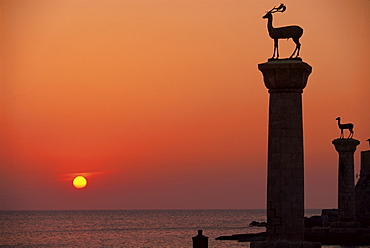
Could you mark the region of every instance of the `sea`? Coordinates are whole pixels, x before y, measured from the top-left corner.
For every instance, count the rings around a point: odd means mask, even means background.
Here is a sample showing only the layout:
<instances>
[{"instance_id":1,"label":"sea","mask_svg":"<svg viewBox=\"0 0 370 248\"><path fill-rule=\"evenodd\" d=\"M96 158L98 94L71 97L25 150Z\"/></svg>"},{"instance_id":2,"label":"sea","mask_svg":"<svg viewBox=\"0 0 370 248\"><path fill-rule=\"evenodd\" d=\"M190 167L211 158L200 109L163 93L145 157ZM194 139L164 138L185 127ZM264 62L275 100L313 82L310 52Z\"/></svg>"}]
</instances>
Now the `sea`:
<instances>
[{"instance_id":1,"label":"sea","mask_svg":"<svg viewBox=\"0 0 370 248\"><path fill-rule=\"evenodd\" d=\"M250 243L215 239L220 236L247 233L256 233L265 231L265 227L249 227L249 223L253 221L266 221L266 211L261 209L247 210L80 210L72 211L68 210L60 211L0 211L0 247L125 247L129 248L180 247L192 247L192 237L196 236L198 230L203 230L203 235L209 237L209 248L230 247L250 247ZM322 210L306 210L306 216L320 215ZM341 246L323 246L327 248L338 248Z\"/></svg>"}]
</instances>

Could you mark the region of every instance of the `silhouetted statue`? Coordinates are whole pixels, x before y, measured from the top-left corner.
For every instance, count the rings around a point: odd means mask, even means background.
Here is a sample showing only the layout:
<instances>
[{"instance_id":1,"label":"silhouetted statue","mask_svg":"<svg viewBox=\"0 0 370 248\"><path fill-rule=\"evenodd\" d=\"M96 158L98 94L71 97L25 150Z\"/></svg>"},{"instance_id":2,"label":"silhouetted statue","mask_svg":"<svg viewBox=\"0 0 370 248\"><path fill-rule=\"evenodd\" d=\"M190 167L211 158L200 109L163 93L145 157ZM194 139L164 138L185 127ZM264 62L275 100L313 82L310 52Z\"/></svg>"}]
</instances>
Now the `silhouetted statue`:
<instances>
[{"instance_id":1,"label":"silhouetted statue","mask_svg":"<svg viewBox=\"0 0 370 248\"><path fill-rule=\"evenodd\" d=\"M198 235L194 237L192 237L193 243L193 248L208 248L208 240L209 238L203 235L202 230L198 230Z\"/></svg>"},{"instance_id":2,"label":"silhouetted statue","mask_svg":"<svg viewBox=\"0 0 370 248\"><path fill-rule=\"evenodd\" d=\"M348 139L353 137L354 132L353 130L354 124L350 123L342 124L340 122L341 118L339 117L337 117L336 120L338 120L338 126L341 130L341 133L340 138L344 138L343 130L346 129L348 129L350 133L348 137L347 137Z\"/></svg>"},{"instance_id":3,"label":"silhouetted statue","mask_svg":"<svg viewBox=\"0 0 370 248\"><path fill-rule=\"evenodd\" d=\"M272 25L272 21L273 19L272 14L278 12L283 12L286 10L286 6L282 3L279 7L275 7L266 13L262 18L264 19L268 19L267 27L268 29L269 35L274 41L274 52L272 58L273 60L275 57L275 52L276 54L276 59L280 58L279 57L278 44L278 40L281 39L287 39L292 38L296 45L296 47L294 51L290 57L288 58L292 58L296 52L296 58L300 56L299 55L301 45L299 41L299 39L302 35L303 34L303 30L301 27L297 26L288 26L276 28L275 29Z\"/></svg>"}]
</instances>

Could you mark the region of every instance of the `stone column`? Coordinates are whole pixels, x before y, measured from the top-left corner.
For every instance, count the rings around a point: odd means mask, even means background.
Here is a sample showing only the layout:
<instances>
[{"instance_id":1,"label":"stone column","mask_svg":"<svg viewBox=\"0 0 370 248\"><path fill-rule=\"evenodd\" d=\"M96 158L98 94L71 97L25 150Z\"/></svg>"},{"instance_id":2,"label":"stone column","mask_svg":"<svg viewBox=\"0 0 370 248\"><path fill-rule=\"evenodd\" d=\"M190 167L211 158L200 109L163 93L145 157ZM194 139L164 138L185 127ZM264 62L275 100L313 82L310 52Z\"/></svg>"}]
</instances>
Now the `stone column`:
<instances>
[{"instance_id":1,"label":"stone column","mask_svg":"<svg viewBox=\"0 0 370 248\"><path fill-rule=\"evenodd\" d=\"M360 178L362 177L366 177L370 176L370 150L366 150L368 151L361 151L361 163L360 174Z\"/></svg>"},{"instance_id":2,"label":"stone column","mask_svg":"<svg viewBox=\"0 0 370 248\"><path fill-rule=\"evenodd\" d=\"M302 113L302 94L312 69L310 65L299 60L275 60L263 64L259 64L258 68L263 74L265 86L269 89L270 96L269 107L268 152L268 171L267 194L267 232L268 236L266 242L252 242L250 247L255 248L271 247L275 245L283 247L321 247L320 243L310 243L304 241L304 173L303 140Z\"/></svg>"},{"instance_id":3,"label":"stone column","mask_svg":"<svg viewBox=\"0 0 370 248\"><path fill-rule=\"evenodd\" d=\"M356 223L355 193L354 178L354 153L357 146L361 143L357 140L353 139L336 139L332 141L332 142L336 150L339 154L338 175L338 222L331 223L331 227L337 228L346 227L355 227L359 226L359 223Z\"/></svg>"},{"instance_id":4,"label":"stone column","mask_svg":"<svg viewBox=\"0 0 370 248\"><path fill-rule=\"evenodd\" d=\"M356 213L357 221L361 222L361 226L366 227L370 226L370 150L365 151L361 151L361 166L360 177L355 187Z\"/></svg>"}]
</instances>

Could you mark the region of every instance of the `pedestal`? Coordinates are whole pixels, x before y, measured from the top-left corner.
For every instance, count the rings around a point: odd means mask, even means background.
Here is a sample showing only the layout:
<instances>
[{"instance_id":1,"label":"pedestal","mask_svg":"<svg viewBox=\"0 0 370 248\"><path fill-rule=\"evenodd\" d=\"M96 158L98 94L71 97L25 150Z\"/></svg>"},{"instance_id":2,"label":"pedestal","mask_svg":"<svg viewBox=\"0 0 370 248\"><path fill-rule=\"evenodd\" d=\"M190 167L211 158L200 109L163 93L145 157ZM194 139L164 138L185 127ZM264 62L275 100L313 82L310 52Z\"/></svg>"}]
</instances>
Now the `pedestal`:
<instances>
[{"instance_id":1,"label":"pedestal","mask_svg":"<svg viewBox=\"0 0 370 248\"><path fill-rule=\"evenodd\" d=\"M338 222L331 223L331 228L340 228L359 227L360 225L356 220L355 196L354 175L354 153L357 146L361 143L357 140L353 139L336 139L332 141L335 148L339 155L338 172Z\"/></svg>"},{"instance_id":2,"label":"pedestal","mask_svg":"<svg viewBox=\"0 0 370 248\"><path fill-rule=\"evenodd\" d=\"M269 107L268 159L267 208L267 233L268 237L266 242L251 242L251 248L278 247L322 247L319 243L304 242L304 178L303 143L302 110L302 100L301 95L307 83L307 81L312 69L309 65L299 60L275 60L263 64L259 64L258 68L263 74L265 86L269 89L270 96Z\"/></svg>"}]
</instances>

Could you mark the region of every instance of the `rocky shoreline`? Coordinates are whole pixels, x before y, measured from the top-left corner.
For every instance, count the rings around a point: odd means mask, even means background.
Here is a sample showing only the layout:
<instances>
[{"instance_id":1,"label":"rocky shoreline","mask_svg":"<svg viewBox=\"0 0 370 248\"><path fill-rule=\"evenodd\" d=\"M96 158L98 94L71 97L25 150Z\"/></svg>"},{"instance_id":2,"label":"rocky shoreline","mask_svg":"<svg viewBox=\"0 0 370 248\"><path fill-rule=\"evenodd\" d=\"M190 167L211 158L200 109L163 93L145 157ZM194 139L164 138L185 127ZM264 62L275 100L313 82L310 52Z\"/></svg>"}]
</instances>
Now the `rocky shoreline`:
<instances>
[{"instance_id":1,"label":"rocky shoreline","mask_svg":"<svg viewBox=\"0 0 370 248\"><path fill-rule=\"evenodd\" d=\"M368 220L360 221L361 226L357 227L338 228L332 227L323 227L323 215L327 215L330 222L334 223L338 221L338 209L322 209L322 215L320 216L305 217L305 232L304 236L306 241L311 242L318 242L324 245L370 245L370 229L368 225ZM266 241L267 237L267 232L258 232L260 233L236 234L228 236L221 236L215 239L217 240L233 240L241 242ZM263 222L257 222L253 221L250 225L255 226L259 226L256 224L266 224Z\"/></svg>"},{"instance_id":2,"label":"rocky shoreline","mask_svg":"<svg viewBox=\"0 0 370 248\"><path fill-rule=\"evenodd\" d=\"M304 237L306 241L313 242L318 242L324 245L370 245L370 228L317 228L306 228ZM217 240L234 240L240 242L266 241L267 237L267 232L260 232L262 233L242 234L236 234L228 236L221 236L215 239Z\"/></svg>"}]
</instances>

